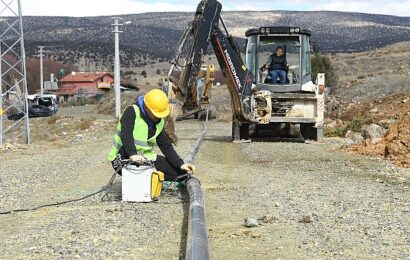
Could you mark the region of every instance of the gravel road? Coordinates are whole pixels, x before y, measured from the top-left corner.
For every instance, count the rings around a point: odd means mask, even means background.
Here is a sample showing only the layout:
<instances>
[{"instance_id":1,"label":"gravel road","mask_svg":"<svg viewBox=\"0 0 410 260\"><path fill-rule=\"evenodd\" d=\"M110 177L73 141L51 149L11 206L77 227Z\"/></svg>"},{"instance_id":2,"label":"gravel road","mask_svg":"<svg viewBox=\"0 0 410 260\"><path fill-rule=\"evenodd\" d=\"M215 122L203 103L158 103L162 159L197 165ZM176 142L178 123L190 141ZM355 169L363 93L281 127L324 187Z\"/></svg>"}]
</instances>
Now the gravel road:
<instances>
[{"instance_id":1,"label":"gravel road","mask_svg":"<svg viewBox=\"0 0 410 260\"><path fill-rule=\"evenodd\" d=\"M350 259L357 258L366 259L373 258L410 259L410 204L409 199L410 170L396 168L389 162L367 157L351 155L337 151L333 141L322 144L278 143L255 142L248 144L234 144L229 142L230 129L228 124L212 123L205 143L197 160L199 168L208 170L200 175L206 197L206 204L211 250L211 255L218 259ZM243 226L245 218L260 219L260 226L252 229Z\"/></svg>"},{"instance_id":2,"label":"gravel road","mask_svg":"<svg viewBox=\"0 0 410 260\"><path fill-rule=\"evenodd\" d=\"M322 144L272 143L255 142L248 144L234 144L230 142L230 123L210 122L208 135L196 160L205 195L211 254L213 259L306 259L397 258L410 259L410 208L409 197L410 169L396 168L386 161L339 152L333 141ZM2 235L0 259L64 259L68 258L95 259L174 259L183 258L185 221L186 203L170 191L163 195L158 203L142 204L120 202L120 178L117 178L111 196L112 202L103 202L96 196L84 201L28 212L0 215L0 227ZM90 138L80 138L63 146L33 145L26 150L0 151L0 211L28 207L82 196L105 185L113 172L105 159L111 142L111 128ZM179 139L177 150L181 155L185 155L201 131L201 125L195 121L179 122L177 128ZM245 217L260 219L259 227L247 228L243 226Z\"/></svg>"}]
</instances>

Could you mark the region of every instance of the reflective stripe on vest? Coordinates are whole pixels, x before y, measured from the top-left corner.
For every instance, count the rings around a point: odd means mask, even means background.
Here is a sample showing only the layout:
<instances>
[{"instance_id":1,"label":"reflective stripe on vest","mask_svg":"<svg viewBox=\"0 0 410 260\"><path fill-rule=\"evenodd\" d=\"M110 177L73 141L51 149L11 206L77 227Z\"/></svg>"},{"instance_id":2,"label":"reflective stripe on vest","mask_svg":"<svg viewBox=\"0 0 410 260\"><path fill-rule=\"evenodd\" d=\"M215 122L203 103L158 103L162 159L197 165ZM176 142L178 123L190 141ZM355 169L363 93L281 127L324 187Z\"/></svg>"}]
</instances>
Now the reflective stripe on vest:
<instances>
[{"instance_id":1,"label":"reflective stripe on vest","mask_svg":"<svg viewBox=\"0 0 410 260\"><path fill-rule=\"evenodd\" d=\"M138 153L150 160L156 160L157 156L155 152L153 151L153 147L156 143L156 138L162 131L164 127L164 120L162 119L156 126L156 131L154 135L148 140L148 131L149 133L148 125L145 121L141 116L139 108L137 105L133 105L135 112L136 118L135 118L133 134L134 144ZM122 146L121 133L121 123L119 120L113 140L113 145L109 154L108 159L109 161L113 161L118 153Z\"/></svg>"}]
</instances>

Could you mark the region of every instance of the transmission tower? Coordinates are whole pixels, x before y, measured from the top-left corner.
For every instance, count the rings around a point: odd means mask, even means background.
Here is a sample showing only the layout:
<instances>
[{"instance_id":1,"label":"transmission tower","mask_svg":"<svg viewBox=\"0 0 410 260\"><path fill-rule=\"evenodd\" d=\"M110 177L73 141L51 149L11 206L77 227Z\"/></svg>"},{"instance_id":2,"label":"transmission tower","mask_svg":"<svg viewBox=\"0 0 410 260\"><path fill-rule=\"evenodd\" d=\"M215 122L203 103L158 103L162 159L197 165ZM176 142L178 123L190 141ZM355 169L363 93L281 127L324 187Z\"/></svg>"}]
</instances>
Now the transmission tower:
<instances>
[{"instance_id":1,"label":"transmission tower","mask_svg":"<svg viewBox=\"0 0 410 260\"><path fill-rule=\"evenodd\" d=\"M28 98L25 57L24 40L21 6L20 0L0 0L0 146L6 143L30 143L30 134L28 110Z\"/></svg>"}]
</instances>

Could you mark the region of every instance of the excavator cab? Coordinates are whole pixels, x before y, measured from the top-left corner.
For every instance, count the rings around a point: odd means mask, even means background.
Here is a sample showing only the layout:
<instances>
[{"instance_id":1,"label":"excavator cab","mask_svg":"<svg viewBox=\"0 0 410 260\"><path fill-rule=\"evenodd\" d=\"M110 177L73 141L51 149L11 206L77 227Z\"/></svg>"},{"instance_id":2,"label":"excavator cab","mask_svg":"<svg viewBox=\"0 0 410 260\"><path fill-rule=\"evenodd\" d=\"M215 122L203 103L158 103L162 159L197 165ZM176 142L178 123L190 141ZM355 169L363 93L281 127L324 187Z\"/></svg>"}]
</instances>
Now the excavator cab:
<instances>
[{"instance_id":1,"label":"excavator cab","mask_svg":"<svg viewBox=\"0 0 410 260\"><path fill-rule=\"evenodd\" d=\"M315 92L315 88L310 84L306 84L312 81L310 57L311 52L310 45L310 38L311 32L308 30L302 30L298 27L262 27L258 29L249 29L246 33L247 40L245 57L246 65L253 73L254 77L254 84L258 85L261 90L267 90L280 93L305 91L310 92ZM280 86L276 80L272 80L270 69L265 67L270 57L274 54L277 47L282 47L288 66L286 70L286 83Z\"/></svg>"},{"instance_id":2,"label":"excavator cab","mask_svg":"<svg viewBox=\"0 0 410 260\"><path fill-rule=\"evenodd\" d=\"M253 131L252 136L266 137L270 135L279 136L278 132L283 132L284 137L288 135L290 126L297 126L300 130L302 137L306 139L321 140L323 135L324 101L324 73L319 73L317 77L317 82L312 82L311 57L310 37L312 33L308 30L303 30L298 27L262 27L258 28L253 28L246 31L247 42L244 60L247 67L254 75L253 80L255 97L261 92L270 101L270 116L268 124L253 124L253 130L249 130L252 125L237 121L233 121L233 136L234 140L248 139ZM271 71L266 65L269 59L275 52L278 47L282 47L287 63L285 84L280 84L279 80L273 80L271 76Z\"/></svg>"}]
</instances>

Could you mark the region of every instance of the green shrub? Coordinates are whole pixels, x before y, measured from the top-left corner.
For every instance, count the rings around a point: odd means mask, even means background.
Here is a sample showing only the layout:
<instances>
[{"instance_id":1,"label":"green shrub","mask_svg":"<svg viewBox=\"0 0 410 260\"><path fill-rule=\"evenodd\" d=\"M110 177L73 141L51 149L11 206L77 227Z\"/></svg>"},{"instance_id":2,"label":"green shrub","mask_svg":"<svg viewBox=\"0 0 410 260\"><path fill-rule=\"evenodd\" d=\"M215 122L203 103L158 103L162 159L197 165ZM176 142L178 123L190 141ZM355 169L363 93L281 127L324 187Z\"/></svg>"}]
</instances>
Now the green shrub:
<instances>
[{"instance_id":1,"label":"green shrub","mask_svg":"<svg viewBox=\"0 0 410 260\"><path fill-rule=\"evenodd\" d=\"M126 76L133 75L134 75L134 72L129 70L130 71L125 71L124 75Z\"/></svg>"},{"instance_id":2,"label":"green shrub","mask_svg":"<svg viewBox=\"0 0 410 260\"><path fill-rule=\"evenodd\" d=\"M347 130L345 127L340 127L336 126L338 127L328 127L324 128L324 135L327 137L343 137Z\"/></svg>"},{"instance_id":3,"label":"green shrub","mask_svg":"<svg viewBox=\"0 0 410 260\"><path fill-rule=\"evenodd\" d=\"M349 129L355 132L361 132L365 123L365 119L361 116L354 116L352 120L348 126Z\"/></svg>"},{"instance_id":4,"label":"green shrub","mask_svg":"<svg viewBox=\"0 0 410 260\"><path fill-rule=\"evenodd\" d=\"M314 82L318 73L325 73L325 81L326 87L335 87L337 83L337 75L335 70L332 64L329 56L324 55L317 53L312 56L311 62L312 64L312 77Z\"/></svg>"}]
</instances>

